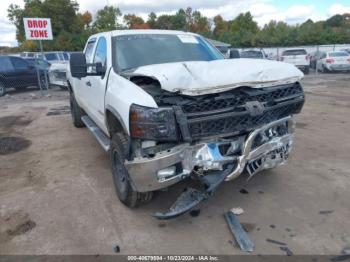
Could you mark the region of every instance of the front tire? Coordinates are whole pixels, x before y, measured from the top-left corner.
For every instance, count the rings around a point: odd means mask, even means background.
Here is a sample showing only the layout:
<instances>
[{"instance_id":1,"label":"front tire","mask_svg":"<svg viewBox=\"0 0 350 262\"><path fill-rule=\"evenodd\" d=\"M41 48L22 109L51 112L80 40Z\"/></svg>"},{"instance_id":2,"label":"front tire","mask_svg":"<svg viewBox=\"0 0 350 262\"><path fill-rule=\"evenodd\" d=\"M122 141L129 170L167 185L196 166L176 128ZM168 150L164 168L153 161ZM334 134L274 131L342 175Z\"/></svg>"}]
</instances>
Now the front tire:
<instances>
[{"instance_id":1,"label":"front tire","mask_svg":"<svg viewBox=\"0 0 350 262\"><path fill-rule=\"evenodd\" d=\"M115 133L112 137L110 145L110 159L112 168L112 172L115 189L118 197L120 201L128 207L135 207L148 202L153 198L153 192L149 192L141 193L134 190L131 184L128 173L125 167L124 163L129 151L129 143L127 137L123 134L119 133Z\"/></svg>"},{"instance_id":2,"label":"front tire","mask_svg":"<svg viewBox=\"0 0 350 262\"><path fill-rule=\"evenodd\" d=\"M74 126L78 128L84 127L85 125L81 119L81 117L85 115L84 111L83 111L77 103L73 93L71 93L70 96L70 106L71 114Z\"/></svg>"}]
</instances>

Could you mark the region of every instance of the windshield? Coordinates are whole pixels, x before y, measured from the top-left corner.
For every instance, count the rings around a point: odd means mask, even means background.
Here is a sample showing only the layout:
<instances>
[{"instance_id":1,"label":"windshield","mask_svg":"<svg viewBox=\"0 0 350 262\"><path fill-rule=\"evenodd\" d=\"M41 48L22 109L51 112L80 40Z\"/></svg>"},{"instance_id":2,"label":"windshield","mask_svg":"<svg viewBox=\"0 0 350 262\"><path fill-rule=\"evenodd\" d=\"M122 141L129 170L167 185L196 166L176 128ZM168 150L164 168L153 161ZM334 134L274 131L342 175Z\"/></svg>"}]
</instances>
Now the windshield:
<instances>
[{"instance_id":1,"label":"windshield","mask_svg":"<svg viewBox=\"0 0 350 262\"><path fill-rule=\"evenodd\" d=\"M285 56L290 56L301 55L305 55L308 53L303 49L298 49L294 50L288 50L284 51L282 55Z\"/></svg>"},{"instance_id":2,"label":"windshield","mask_svg":"<svg viewBox=\"0 0 350 262\"><path fill-rule=\"evenodd\" d=\"M330 55L328 56L333 57L345 57L349 56L349 53L345 52L333 52L328 54Z\"/></svg>"},{"instance_id":3,"label":"windshield","mask_svg":"<svg viewBox=\"0 0 350 262\"><path fill-rule=\"evenodd\" d=\"M57 54L58 53L47 53L46 52L45 57L47 61L51 61L60 60Z\"/></svg>"},{"instance_id":4,"label":"windshield","mask_svg":"<svg viewBox=\"0 0 350 262\"><path fill-rule=\"evenodd\" d=\"M245 51L241 52L241 58L263 58L263 55L261 51Z\"/></svg>"},{"instance_id":5,"label":"windshield","mask_svg":"<svg viewBox=\"0 0 350 262\"><path fill-rule=\"evenodd\" d=\"M195 61L208 61L220 59L224 59L220 52L203 39L204 38L186 34L177 35L155 34L138 34L136 35L126 35L118 36L113 38L113 48L114 52L113 65L117 67L120 70L124 70L136 68L141 66L174 62Z\"/></svg>"}]
</instances>

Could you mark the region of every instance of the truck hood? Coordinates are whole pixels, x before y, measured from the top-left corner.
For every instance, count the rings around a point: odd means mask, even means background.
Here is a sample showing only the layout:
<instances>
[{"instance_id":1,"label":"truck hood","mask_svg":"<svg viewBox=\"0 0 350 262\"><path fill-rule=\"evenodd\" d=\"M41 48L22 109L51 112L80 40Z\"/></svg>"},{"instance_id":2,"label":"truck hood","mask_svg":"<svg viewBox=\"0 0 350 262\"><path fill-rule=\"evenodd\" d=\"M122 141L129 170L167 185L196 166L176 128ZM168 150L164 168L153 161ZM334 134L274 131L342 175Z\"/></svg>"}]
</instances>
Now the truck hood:
<instances>
[{"instance_id":1,"label":"truck hood","mask_svg":"<svg viewBox=\"0 0 350 262\"><path fill-rule=\"evenodd\" d=\"M293 65L281 62L267 60L249 59L224 59L222 60L183 62L160 64L143 66L138 68L128 75L135 76L146 76L158 80L162 89L172 92L178 92L182 94L191 96L221 92L243 86L247 86L255 88L285 84L298 81L303 77L303 73Z\"/></svg>"}]
</instances>

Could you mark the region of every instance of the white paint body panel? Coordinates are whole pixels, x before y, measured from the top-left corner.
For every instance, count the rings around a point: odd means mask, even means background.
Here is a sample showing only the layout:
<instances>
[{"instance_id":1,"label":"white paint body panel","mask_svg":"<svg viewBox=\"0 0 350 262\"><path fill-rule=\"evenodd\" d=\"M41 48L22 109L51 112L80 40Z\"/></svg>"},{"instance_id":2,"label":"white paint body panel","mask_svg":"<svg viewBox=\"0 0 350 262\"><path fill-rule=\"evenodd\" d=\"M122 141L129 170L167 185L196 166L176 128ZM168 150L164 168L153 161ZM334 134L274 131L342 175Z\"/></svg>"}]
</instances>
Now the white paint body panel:
<instances>
[{"instance_id":1,"label":"white paint body panel","mask_svg":"<svg viewBox=\"0 0 350 262\"><path fill-rule=\"evenodd\" d=\"M294 66L289 64L275 61L252 59L225 59L222 60L187 62L160 64L140 67L133 72L133 75L141 75L153 77L160 82L162 89L172 92L179 92L186 95L199 95L220 92L236 88L242 86L249 86L255 88L284 84L298 81L303 77L303 73Z\"/></svg>"},{"instance_id":2,"label":"white paint body panel","mask_svg":"<svg viewBox=\"0 0 350 262\"><path fill-rule=\"evenodd\" d=\"M206 62L185 62L142 66L132 73L152 77L158 79L163 89L173 92L180 92L187 95L196 95L220 92L236 88L242 86L249 86L257 88L295 82L301 79L304 74L292 65L274 61L250 59L238 59L224 60L225 59ZM111 107L118 116L129 135L129 111L132 104L156 108L158 107L153 98L141 88L124 77L117 74L112 67L112 55L111 40L113 36L131 34L180 34L197 35L178 31L156 30L119 30L115 31L100 33L92 36L88 39L98 39L103 36L107 41L107 72L104 79L99 76L90 76L79 79L72 77L68 65L67 76L75 95L76 101L100 128L109 136L106 120L106 109ZM90 80L91 86L86 84ZM96 44L93 53L95 53Z\"/></svg>"},{"instance_id":3,"label":"white paint body panel","mask_svg":"<svg viewBox=\"0 0 350 262\"><path fill-rule=\"evenodd\" d=\"M105 98L105 104L106 108L109 106L115 109L118 113L128 133L129 133L129 112L131 104L136 104L147 107L158 108L157 104L152 97L141 88L131 82L123 77L115 73L112 68L109 78L108 86Z\"/></svg>"}]
</instances>

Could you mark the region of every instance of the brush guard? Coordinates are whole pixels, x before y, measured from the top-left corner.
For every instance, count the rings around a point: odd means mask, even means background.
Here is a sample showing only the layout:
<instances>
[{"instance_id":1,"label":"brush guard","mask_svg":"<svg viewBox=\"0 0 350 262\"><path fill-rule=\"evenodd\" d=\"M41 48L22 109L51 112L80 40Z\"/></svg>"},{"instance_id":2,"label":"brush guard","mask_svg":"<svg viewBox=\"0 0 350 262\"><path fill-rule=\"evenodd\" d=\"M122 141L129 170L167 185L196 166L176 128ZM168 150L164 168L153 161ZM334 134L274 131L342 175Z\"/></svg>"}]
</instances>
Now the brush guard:
<instances>
[{"instance_id":1,"label":"brush guard","mask_svg":"<svg viewBox=\"0 0 350 262\"><path fill-rule=\"evenodd\" d=\"M221 159L220 163L223 170L210 170L209 167L204 175L198 177L199 181L204 185L204 190L200 190L192 188L185 189L168 211L163 213L158 211L153 216L159 219L171 219L187 212L204 200L208 199L223 182L231 180L237 177L246 170L249 175L249 179L257 173L265 169L269 169L286 163L293 144L293 136L295 123L290 116L268 124L251 132L243 143L241 155L228 162L228 158L222 158L217 149L217 144L213 143L209 143L204 149L209 149L210 154L203 155L209 155L215 159ZM213 165L218 162L206 160L207 164ZM259 142L256 146L257 138ZM189 156L187 159L191 159Z\"/></svg>"}]
</instances>

